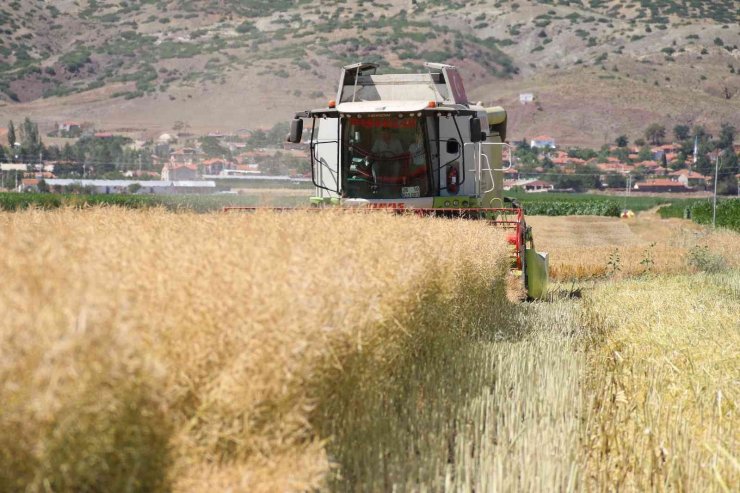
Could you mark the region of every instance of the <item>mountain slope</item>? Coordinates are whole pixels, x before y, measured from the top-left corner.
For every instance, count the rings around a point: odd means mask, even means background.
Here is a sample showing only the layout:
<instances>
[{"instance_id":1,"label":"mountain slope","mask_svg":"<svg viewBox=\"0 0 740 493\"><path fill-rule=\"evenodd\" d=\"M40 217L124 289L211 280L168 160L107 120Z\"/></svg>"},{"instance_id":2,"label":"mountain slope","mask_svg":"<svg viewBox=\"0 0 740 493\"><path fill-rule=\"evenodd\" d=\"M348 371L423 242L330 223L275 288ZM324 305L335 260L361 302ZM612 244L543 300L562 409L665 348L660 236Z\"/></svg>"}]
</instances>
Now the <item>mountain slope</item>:
<instances>
[{"instance_id":1,"label":"mountain slope","mask_svg":"<svg viewBox=\"0 0 740 493\"><path fill-rule=\"evenodd\" d=\"M47 127L66 118L94 122L99 128L165 131L176 121L185 121L196 131L264 127L288 119L293 111L324 104L335 90L337 67L357 60L378 61L387 70L416 71L425 60L460 65L469 93L480 100L505 104L511 115L513 139L544 132L573 143L597 145L621 133L637 136L648 122L708 124L711 129L726 120L740 127L740 39L737 1L679 1L483 1L467 6L462 2L388 0L343 2L212 0L194 3L182 0L58 1L52 5L36 0L0 6L0 26L6 34L0 41L0 119L30 115ZM534 92L537 104L522 106L517 102L519 92Z\"/></svg>"}]
</instances>

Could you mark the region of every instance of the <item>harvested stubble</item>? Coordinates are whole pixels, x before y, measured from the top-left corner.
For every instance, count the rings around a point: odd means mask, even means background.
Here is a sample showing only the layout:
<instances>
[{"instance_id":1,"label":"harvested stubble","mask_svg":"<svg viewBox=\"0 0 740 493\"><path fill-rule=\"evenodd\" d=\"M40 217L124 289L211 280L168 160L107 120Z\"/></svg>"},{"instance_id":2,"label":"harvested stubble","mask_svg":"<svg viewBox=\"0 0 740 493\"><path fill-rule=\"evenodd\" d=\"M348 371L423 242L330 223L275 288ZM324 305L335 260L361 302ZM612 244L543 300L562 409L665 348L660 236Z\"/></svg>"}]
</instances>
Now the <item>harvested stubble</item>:
<instances>
[{"instance_id":1,"label":"harvested stubble","mask_svg":"<svg viewBox=\"0 0 740 493\"><path fill-rule=\"evenodd\" d=\"M736 491L740 481L740 469L737 456L740 445L740 423L738 419L738 384L740 377L740 271L722 274L648 278L603 284L587 297L584 313L589 325L603 331L606 340L591 352L588 384L591 403L584 438L587 452L585 486L589 490L644 491Z\"/></svg>"},{"instance_id":2,"label":"harvested stubble","mask_svg":"<svg viewBox=\"0 0 740 493\"><path fill-rule=\"evenodd\" d=\"M442 351L444 359L420 358L408 370L408 378L414 384L390 393L364 393L364 408L375 412L342 413L350 418L343 428L351 433L340 436L345 466L345 476L339 480L339 491L449 491L462 492L485 491L572 491L578 486L582 458L579 437L580 414L583 396L580 383L585 376L586 362L578 308L572 301L549 304L533 304L509 313L508 319L498 319L476 338L460 341Z\"/></svg>"},{"instance_id":3,"label":"harvested stubble","mask_svg":"<svg viewBox=\"0 0 740 493\"><path fill-rule=\"evenodd\" d=\"M537 249L550 253L550 276L552 280L568 281L589 279L611 275L615 277L633 276L646 273L675 274L693 271L691 259L692 249L704 246L728 268L740 268L740 255L737 248L738 235L728 230L713 231L685 220L675 219L660 219L655 213L643 212L637 218L628 220L592 216L568 217L529 217L526 222L533 227Z\"/></svg>"},{"instance_id":4,"label":"harvested stubble","mask_svg":"<svg viewBox=\"0 0 740 493\"><path fill-rule=\"evenodd\" d=\"M479 313L498 313L507 305L502 294L507 261L502 234L475 222L340 213L238 214L197 214L94 208L85 210L29 211L0 215L0 276L4 283L0 298L0 489L38 491L175 489L193 491L233 490L266 491L307 490L321 486L330 467L324 439L336 431L327 419L336 402L351 402L356 387L380 392L385 380L373 375L393 375L399 361L414 361L414 352L431 351L422 341L434 340L447 328L452 335L480 329ZM447 314L433 320L426 314Z\"/></svg>"}]
</instances>

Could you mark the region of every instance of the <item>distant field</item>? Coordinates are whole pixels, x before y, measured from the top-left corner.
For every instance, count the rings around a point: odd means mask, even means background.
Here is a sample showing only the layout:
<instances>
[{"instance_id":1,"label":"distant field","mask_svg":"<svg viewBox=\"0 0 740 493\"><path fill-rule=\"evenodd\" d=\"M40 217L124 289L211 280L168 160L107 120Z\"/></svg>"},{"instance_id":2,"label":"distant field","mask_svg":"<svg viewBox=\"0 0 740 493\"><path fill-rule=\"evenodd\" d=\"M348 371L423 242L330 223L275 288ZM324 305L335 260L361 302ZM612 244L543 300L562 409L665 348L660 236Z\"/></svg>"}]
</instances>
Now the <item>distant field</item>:
<instances>
[{"instance_id":1,"label":"distant field","mask_svg":"<svg viewBox=\"0 0 740 493\"><path fill-rule=\"evenodd\" d=\"M285 191L272 189L251 189L235 195L138 195L116 194L65 194L0 192L0 210L12 211L26 209L32 206L44 209L52 209L68 206L74 207L104 205L120 206L135 209L155 207L161 206L171 210L187 209L196 212L205 212L218 210L226 206L260 206L297 207L309 205L309 191L286 189Z\"/></svg>"},{"instance_id":2,"label":"distant field","mask_svg":"<svg viewBox=\"0 0 740 493\"><path fill-rule=\"evenodd\" d=\"M706 199L697 199L677 198L670 196L640 196L630 195L629 197L611 196L600 194L578 193L571 194L567 193L541 193L507 192L506 195L516 199L523 205L528 214L535 215L598 215L617 216L622 210L627 209L637 212L649 209L664 204L672 204L677 208L688 206Z\"/></svg>"},{"instance_id":3,"label":"distant field","mask_svg":"<svg viewBox=\"0 0 740 493\"><path fill-rule=\"evenodd\" d=\"M172 195L82 194L52 194L0 192L0 210L14 210L26 208L32 204L44 208L55 208L64 205L101 204L118 205L136 208L160 205L170 208L187 207L199 212L221 208L226 205L238 205L307 206L309 197L314 190L304 187L274 188L274 183L270 188L252 187L239 189L237 195ZM517 192L507 192L506 196L513 198L522 203L529 215L617 215L625 206L625 202L623 198L592 194L536 194ZM682 210L682 208L699 202L703 199L676 199L669 197L637 197L632 196L626 202L626 208L635 211L646 210L662 204L672 204L671 210ZM548 214L548 208L554 209L552 213Z\"/></svg>"}]
</instances>

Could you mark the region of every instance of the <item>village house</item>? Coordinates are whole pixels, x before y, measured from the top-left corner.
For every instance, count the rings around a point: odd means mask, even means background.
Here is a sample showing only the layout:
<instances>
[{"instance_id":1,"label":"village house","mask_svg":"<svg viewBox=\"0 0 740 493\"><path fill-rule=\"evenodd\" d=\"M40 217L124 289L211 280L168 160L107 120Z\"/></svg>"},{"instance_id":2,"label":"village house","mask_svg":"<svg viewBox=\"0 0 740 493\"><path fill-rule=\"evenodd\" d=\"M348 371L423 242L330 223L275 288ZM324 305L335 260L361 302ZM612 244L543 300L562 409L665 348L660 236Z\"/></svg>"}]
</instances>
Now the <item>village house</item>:
<instances>
[{"instance_id":1,"label":"village house","mask_svg":"<svg viewBox=\"0 0 740 493\"><path fill-rule=\"evenodd\" d=\"M554 184L542 180L534 179L521 179L519 180L504 180L504 190L510 190L513 188L521 188L527 192L538 193L547 192L554 189Z\"/></svg>"},{"instance_id":2,"label":"village house","mask_svg":"<svg viewBox=\"0 0 740 493\"><path fill-rule=\"evenodd\" d=\"M618 173L625 174L630 172L634 170L636 166L617 161L617 162L598 163L596 166L599 170L608 173Z\"/></svg>"},{"instance_id":3,"label":"village house","mask_svg":"<svg viewBox=\"0 0 740 493\"><path fill-rule=\"evenodd\" d=\"M547 192L554 189L554 184L541 180L534 180L524 184L523 187L526 192L539 193L543 192Z\"/></svg>"},{"instance_id":4,"label":"village house","mask_svg":"<svg viewBox=\"0 0 740 493\"><path fill-rule=\"evenodd\" d=\"M701 190L705 190L708 182L708 177L694 171L691 171L687 169L682 169L669 174L669 177L689 187L695 187Z\"/></svg>"},{"instance_id":5,"label":"village house","mask_svg":"<svg viewBox=\"0 0 740 493\"><path fill-rule=\"evenodd\" d=\"M71 121L66 121L58 124L58 131L63 132L70 133L81 132L82 128L81 124L77 122Z\"/></svg>"},{"instance_id":6,"label":"village house","mask_svg":"<svg viewBox=\"0 0 740 493\"><path fill-rule=\"evenodd\" d=\"M651 148L651 152L653 156L653 159L657 160L661 160L665 155L668 160L668 154L674 154L680 149L674 144L665 144L667 145L656 146Z\"/></svg>"},{"instance_id":7,"label":"village house","mask_svg":"<svg viewBox=\"0 0 740 493\"><path fill-rule=\"evenodd\" d=\"M530 148L541 148L545 149L549 148L554 149L556 148L555 139L546 135L542 135L531 139L530 144Z\"/></svg>"},{"instance_id":8,"label":"village house","mask_svg":"<svg viewBox=\"0 0 740 493\"><path fill-rule=\"evenodd\" d=\"M660 165L657 161L649 160L645 160L647 161L643 161L636 163L635 162L635 167L641 167L650 170L660 167Z\"/></svg>"},{"instance_id":9,"label":"village house","mask_svg":"<svg viewBox=\"0 0 740 493\"><path fill-rule=\"evenodd\" d=\"M90 188L97 193L106 194L121 194L132 193L132 186L136 186L138 190L134 193L141 194L160 194L165 195L199 193L213 193L217 190L215 181L193 180L178 180L174 181L168 180L161 181L157 180L117 180L95 179L51 179L46 181L47 185L54 191L61 191L64 187L75 186Z\"/></svg>"},{"instance_id":10,"label":"village house","mask_svg":"<svg viewBox=\"0 0 740 493\"><path fill-rule=\"evenodd\" d=\"M231 168L230 164L225 159L217 158L213 158L211 159L203 160L201 164L202 168L203 174L208 175L216 175L225 169Z\"/></svg>"},{"instance_id":11,"label":"village house","mask_svg":"<svg viewBox=\"0 0 740 493\"><path fill-rule=\"evenodd\" d=\"M521 104L525 105L534 101L534 94L529 92L525 93L520 93L519 96L519 100Z\"/></svg>"},{"instance_id":12,"label":"village house","mask_svg":"<svg viewBox=\"0 0 740 493\"><path fill-rule=\"evenodd\" d=\"M636 183L634 186L634 190L640 192L690 192L695 190L688 187L683 183L674 180L664 179L655 179Z\"/></svg>"},{"instance_id":13,"label":"village house","mask_svg":"<svg viewBox=\"0 0 740 493\"><path fill-rule=\"evenodd\" d=\"M169 162L164 165L161 174L161 178L165 181L188 180L194 180L198 178L198 167L194 164L181 164Z\"/></svg>"},{"instance_id":14,"label":"village house","mask_svg":"<svg viewBox=\"0 0 740 493\"><path fill-rule=\"evenodd\" d=\"M175 164L197 164L201 156L201 154L196 149L187 147L170 152L169 157L170 163Z\"/></svg>"},{"instance_id":15,"label":"village house","mask_svg":"<svg viewBox=\"0 0 740 493\"><path fill-rule=\"evenodd\" d=\"M518 180L520 176L518 170L514 168L508 168L503 171L505 181L506 180Z\"/></svg>"},{"instance_id":16,"label":"village house","mask_svg":"<svg viewBox=\"0 0 740 493\"><path fill-rule=\"evenodd\" d=\"M668 174L669 170L668 168L660 166L657 167L651 170L655 176L665 176Z\"/></svg>"}]
</instances>

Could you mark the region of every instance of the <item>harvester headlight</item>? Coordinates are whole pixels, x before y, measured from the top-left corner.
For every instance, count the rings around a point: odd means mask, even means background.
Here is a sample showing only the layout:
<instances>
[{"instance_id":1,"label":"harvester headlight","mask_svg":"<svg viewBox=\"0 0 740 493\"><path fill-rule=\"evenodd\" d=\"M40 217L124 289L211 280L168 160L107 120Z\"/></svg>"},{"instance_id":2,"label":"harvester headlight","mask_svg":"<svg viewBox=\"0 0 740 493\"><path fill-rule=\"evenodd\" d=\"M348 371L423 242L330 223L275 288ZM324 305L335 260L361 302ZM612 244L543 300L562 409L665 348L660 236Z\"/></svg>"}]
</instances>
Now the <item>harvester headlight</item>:
<instances>
[{"instance_id":1,"label":"harvester headlight","mask_svg":"<svg viewBox=\"0 0 740 493\"><path fill-rule=\"evenodd\" d=\"M453 202L453 206L456 207L460 206L459 205L459 201L458 200L454 200Z\"/></svg>"},{"instance_id":2,"label":"harvester headlight","mask_svg":"<svg viewBox=\"0 0 740 493\"><path fill-rule=\"evenodd\" d=\"M444 202L444 206L446 207L450 207L450 205L451 205L449 200L447 200Z\"/></svg>"},{"instance_id":3,"label":"harvester headlight","mask_svg":"<svg viewBox=\"0 0 740 493\"><path fill-rule=\"evenodd\" d=\"M469 202L467 201L463 201L462 203L462 207L467 207L469 206Z\"/></svg>"}]
</instances>

